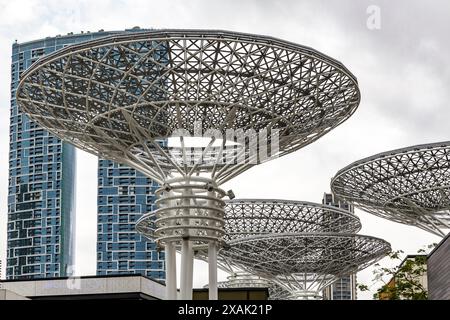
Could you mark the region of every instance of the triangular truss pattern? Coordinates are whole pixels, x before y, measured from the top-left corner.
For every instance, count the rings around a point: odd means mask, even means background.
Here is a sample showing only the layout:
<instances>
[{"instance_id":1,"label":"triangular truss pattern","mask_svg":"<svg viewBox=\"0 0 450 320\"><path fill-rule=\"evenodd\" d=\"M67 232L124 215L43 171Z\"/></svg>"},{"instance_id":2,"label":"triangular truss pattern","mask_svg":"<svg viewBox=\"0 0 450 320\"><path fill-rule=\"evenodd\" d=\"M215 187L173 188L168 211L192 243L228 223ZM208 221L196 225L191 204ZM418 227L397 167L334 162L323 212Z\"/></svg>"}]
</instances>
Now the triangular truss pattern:
<instances>
[{"instance_id":1,"label":"triangular truss pattern","mask_svg":"<svg viewBox=\"0 0 450 320\"><path fill-rule=\"evenodd\" d=\"M224 219L225 225L224 246L219 250L218 263L219 267L233 276L244 271L259 279L263 278L270 283L277 283L282 290L270 292L280 299L321 298L322 289L335 281L341 276L348 275L364 268L389 252L391 246L383 240L354 234L362 228L359 218L352 213L336 207L308 202L271 199L236 199L226 202ZM207 251L200 249L196 251L196 257L207 261ZM234 285L231 281L228 285Z\"/></svg>"},{"instance_id":2,"label":"triangular truss pattern","mask_svg":"<svg viewBox=\"0 0 450 320\"><path fill-rule=\"evenodd\" d=\"M225 237L226 242L255 235L269 234L274 233L297 233L332 232L355 233L361 229L361 224L359 218L353 214L340 208L323 205L307 202L282 200L260 199L238 199L226 202L225 213L225 228L226 232Z\"/></svg>"},{"instance_id":3,"label":"triangular truss pattern","mask_svg":"<svg viewBox=\"0 0 450 320\"><path fill-rule=\"evenodd\" d=\"M159 183L175 174L188 176L205 172L220 184L263 160L249 149L253 146L241 146L228 151L224 145L211 147L212 139L202 147L191 149L182 144L175 148L161 143L181 128L188 135L195 135L198 122L204 134L210 128L225 135L228 129L253 130L257 132L278 130L279 148L267 157L271 159L294 151L314 141L350 117L361 100L356 78L339 62L310 48L268 37L221 31L199 30L155 30L107 37L67 47L40 59L24 73L17 91L17 103L30 117L52 133L91 153L129 165L145 173ZM236 162L241 157L247 160L245 165L229 165L224 163ZM273 142L268 138L269 151Z\"/></svg>"},{"instance_id":4,"label":"triangular truss pattern","mask_svg":"<svg viewBox=\"0 0 450 320\"><path fill-rule=\"evenodd\" d=\"M382 153L358 161L339 171L332 180L332 191L339 197L353 203L362 209L376 215L393 221L416 226L430 232L441 236L445 235L444 229L450 230L450 141L430 144L414 146Z\"/></svg>"},{"instance_id":5,"label":"triangular truss pattern","mask_svg":"<svg viewBox=\"0 0 450 320\"><path fill-rule=\"evenodd\" d=\"M224 231L225 230L223 241L227 242L241 238L245 238L250 236L275 233L298 232L333 232L356 233L361 229L361 224L359 218L355 215L340 208L308 202L281 200L240 199L225 201ZM156 238L155 232L159 226L155 222L156 216L154 211L144 215L137 223L135 228L152 240ZM199 209L198 215L201 216L202 209ZM177 206L181 206L180 202Z\"/></svg>"},{"instance_id":6,"label":"triangular truss pattern","mask_svg":"<svg viewBox=\"0 0 450 320\"><path fill-rule=\"evenodd\" d=\"M286 288L291 294L291 298L320 297L322 290L340 277L354 273L377 261L391 251L390 245L386 241L373 237L342 233L282 233L256 236L231 241L228 246L220 251L221 256L234 262L247 272L275 281Z\"/></svg>"}]
</instances>

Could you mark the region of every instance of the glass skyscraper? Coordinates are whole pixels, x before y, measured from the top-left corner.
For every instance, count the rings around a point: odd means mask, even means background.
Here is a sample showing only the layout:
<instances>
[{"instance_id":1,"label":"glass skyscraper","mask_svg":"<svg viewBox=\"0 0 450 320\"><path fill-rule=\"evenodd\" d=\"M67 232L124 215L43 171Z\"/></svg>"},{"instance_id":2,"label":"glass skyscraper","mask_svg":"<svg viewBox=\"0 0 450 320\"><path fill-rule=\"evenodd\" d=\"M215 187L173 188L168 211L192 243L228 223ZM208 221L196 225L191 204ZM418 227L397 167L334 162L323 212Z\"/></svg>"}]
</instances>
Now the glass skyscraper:
<instances>
[{"instance_id":1,"label":"glass skyscraper","mask_svg":"<svg viewBox=\"0 0 450 320\"><path fill-rule=\"evenodd\" d=\"M63 276L67 274L69 266L73 264L73 229L74 200L75 149L70 145L64 143L38 126L18 109L15 99L15 93L19 80L20 75L34 62L42 56L64 47L70 41L63 41L63 38L49 38L20 44L16 43L12 45L10 130L9 173L7 243L7 256L6 279L20 279Z\"/></svg>"},{"instance_id":2,"label":"glass skyscraper","mask_svg":"<svg viewBox=\"0 0 450 320\"><path fill-rule=\"evenodd\" d=\"M97 275L137 273L161 280L165 279L164 266L164 253L157 251L154 243L147 240L135 231L135 223L143 214L152 210L155 198L154 193L158 185L141 173L136 170L109 160L100 159L98 174L98 213L97 248Z\"/></svg>"},{"instance_id":3,"label":"glass skyscraper","mask_svg":"<svg viewBox=\"0 0 450 320\"><path fill-rule=\"evenodd\" d=\"M356 300L356 273L348 276L339 279L331 285L324 289L323 292L324 299L329 300ZM325 193L323 197L322 203L326 205L337 207L348 211L354 214L354 206L344 201L339 201L335 199L333 194L329 193Z\"/></svg>"},{"instance_id":4,"label":"glass skyscraper","mask_svg":"<svg viewBox=\"0 0 450 320\"><path fill-rule=\"evenodd\" d=\"M16 43L12 46L10 139L9 168L8 219L6 279L21 279L68 276L73 265L75 184L75 149L47 132L31 121L17 107L15 100L15 93L21 73L40 57L69 45L116 33L140 31L139 27L128 30L116 32L91 32L52 37L20 44ZM163 253L157 252L153 243L143 239L134 232L134 223L141 214L151 210L155 185L148 179L133 169L99 159L98 214L97 274L126 273L138 273L160 279L164 279Z\"/></svg>"}]
</instances>

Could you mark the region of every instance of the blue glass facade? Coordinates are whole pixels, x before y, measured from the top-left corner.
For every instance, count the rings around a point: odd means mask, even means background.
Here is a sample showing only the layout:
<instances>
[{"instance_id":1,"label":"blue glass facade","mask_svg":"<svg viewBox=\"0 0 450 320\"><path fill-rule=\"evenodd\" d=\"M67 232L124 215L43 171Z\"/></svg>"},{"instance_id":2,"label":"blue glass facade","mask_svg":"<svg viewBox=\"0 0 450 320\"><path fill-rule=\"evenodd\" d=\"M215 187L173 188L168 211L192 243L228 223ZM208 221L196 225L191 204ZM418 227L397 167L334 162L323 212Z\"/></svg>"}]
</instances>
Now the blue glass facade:
<instances>
[{"instance_id":1,"label":"blue glass facade","mask_svg":"<svg viewBox=\"0 0 450 320\"><path fill-rule=\"evenodd\" d=\"M164 264L164 252L158 252L154 243L147 240L135 231L135 223L143 214L152 211L155 198L154 193L159 186L150 179L134 169L106 160L99 159L98 167L98 223L97 254L97 275L137 273L161 280L165 279Z\"/></svg>"},{"instance_id":2,"label":"blue glass facade","mask_svg":"<svg viewBox=\"0 0 450 320\"><path fill-rule=\"evenodd\" d=\"M6 279L22 279L67 276L73 263L74 227L75 153L74 147L63 142L38 126L18 110L15 100L15 92L21 73L40 57L74 43L82 42L120 32L100 32L51 37L21 44L15 43L12 48L12 64L9 170L7 257ZM98 231L97 274L126 273L138 273L160 279L164 279L163 253L157 252L153 243L145 240L134 232L134 223L141 214L150 211L153 200L152 196L155 186L151 181L133 169L105 160L99 160L98 213ZM140 31L135 28L125 32Z\"/></svg>"},{"instance_id":3,"label":"blue glass facade","mask_svg":"<svg viewBox=\"0 0 450 320\"><path fill-rule=\"evenodd\" d=\"M6 273L6 279L21 279L65 276L73 261L72 247L73 243L73 233L71 229L73 218L74 197L75 151L74 147L63 143L31 121L18 109L15 99L15 93L21 73L40 57L64 47L68 42L61 38L52 38L20 44L15 43L12 48L10 130L9 175L8 206L7 262Z\"/></svg>"}]
</instances>

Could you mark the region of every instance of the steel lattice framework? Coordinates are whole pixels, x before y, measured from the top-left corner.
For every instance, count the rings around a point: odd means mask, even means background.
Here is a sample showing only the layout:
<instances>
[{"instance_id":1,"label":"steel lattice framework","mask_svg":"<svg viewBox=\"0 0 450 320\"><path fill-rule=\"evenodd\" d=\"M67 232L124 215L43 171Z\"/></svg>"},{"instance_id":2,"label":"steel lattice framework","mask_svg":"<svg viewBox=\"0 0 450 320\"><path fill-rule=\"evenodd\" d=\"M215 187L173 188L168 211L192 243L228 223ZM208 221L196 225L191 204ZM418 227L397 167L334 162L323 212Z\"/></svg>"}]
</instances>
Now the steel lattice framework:
<instances>
[{"instance_id":1,"label":"steel lattice framework","mask_svg":"<svg viewBox=\"0 0 450 320\"><path fill-rule=\"evenodd\" d=\"M244 272L236 272L227 277L228 280L226 281L219 282L219 287L226 288L247 288L254 287L263 288L267 288L271 285L269 283L270 281L254 275Z\"/></svg>"},{"instance_id":2,"label":"steel lattice framework","mask_svg":"<svg viewBox=\"0 0 450 320\"><path fill-rule=\"evenodd\" d=\"M118 35L67 47L41 59L25 72L17 90L17 101L25 112L51 132L87 151L134 167L162 183L174 171L183 175L212 170L212 176L219 184L250 167L222 165L218 158L223 155L219 150L206 147L202 152L181 147L169 151L158 142L173 135L179 128L191 135L213 129L225 134L227 129L250 129L259 132L264 129L279 129L279 153L275 157L292 152L315 140L344 121L354 112L360 101L360 95L355 77L340 63L310 48L268 37L220 31L169 30ZM247 158L258 157L240 148L231 151L230 157L238 158L244 151Z\"/></svg>"},{"instance_id":3,"label":"steel lattice framework","mask_svg":"<svg viewBox=\"0 0 450 320\"><path fill-rule=\"evenodd\" d=\"M67 47L40 59L23 74L16 93L17 103L30 117L50 132L82 149L99 156L128 165L142 172L163 186L155 192L158 197L155 216L165 224L149 235L166 247L168 298L176 297L175 250L180 249L182 253L181 295L185 300L192 297L193 249L208 246L210 270L210 292L213 298L217 297L217 288L213 285L218 243L224 235L224 192L219 186L254 165L295 151L319 138L349 118L360 103L360 94L356 79L341 63L313 49L270 37L215 30L157 30L110 36Z\"/></svg>"},{"instance_id":4,"label":"steel lattice framework","mask_svg":"<svg viewBox=\"0 0 450 320\"><path fill-rule=\"evenodd\" d=\"M230 287L242 282L249 286L259 285L262 279L268 283L274 283L273 276L265 273L249 275L250 278L236 276L244 273L239 270L244 270L253 274L255 270L247 268L245 257L240 258L238 254L229 256L229 252L236 252L235 244L239 247L248 240L263 236L269 239L280 234L302 235L339 234L352 234L357 232L362 228L359 218L351 213L336 207L309 202L272 199L237 199L226 202L225 211L225 234L224 239L226 243L223 250L219 251L218 264L221 269L231 274ZM295 298L299 295L319 297L321 292L318 288L322 288L336 280L337 276L324 273L317 273L312 270L305 270L304 275L307 279L307 286L302 289L295 284L277 279L278 288L272 286L270 290L271 297L275 299L282 299ZM200 250L195 253L200 259L207 260L207 252ZM267 259L272 256L269 248ZM298 279L298 272L292 279ZM280 262L271 260L275 265ZM259 279L254 284L254 278Z\"/></svg>"},{"instance_id":5,"label":"steel lattice framework","mask_svg":"<svg viewBox=\"0 0 450 320\"><path fill-rule=\"evenodd\" d=\"M248 239L254 236L268 235L286 233L326 233L330 232L351 233L357 233L361 228L361 222L357 216L349 212L339 208L310 202L268 199L235 199L237 200L226 201L225 212L225 234L223 238L225 242L225 247L229 247L233 240L244 239ZM232 259L219 253L219 258L218 263L220 268L228 273L233 274L242 267L239 260ZM203 250L199 250L196 255L205 261L207 254Z\"/></svg>"},{"instance_id":6,"label":"steel lattice framework","mask_svg":"<svg viewBox=\"0 0 450 320\"><path fill-rule=\"evenodd\" d=\"M218 283L218 288L268 288L270 300L284 300L290 296L290 292L276 282L243 272L237 272L230 275L227 281L223 281Z\"/></svg>"},{"instance_id":7,"label":"steel lattice framework","mask_svg":"<svg viewBox=\"0 0 450 320\"><path fill-rule=\"evenodd\" d=\"M366 211L386 219L405 224L413 225L440 236L446 235L443 229L450 229L450 142L437 143L414 146L382 153L357 161L339 171L332 180L331 185L332 191L339 197L353 203L357 206Z\"/></svg>"},{"instance_id":8,"label":"steel lattice framework","mask_svg":"<svg viewBox=\"0 0 450 320\"><path fill-rule=\"evenodd\" d=\"M340 208L303 201L275 200L269 199L237 199L226 202L225 228L226 232L224 238L227 242L241 238L246 238L255 235L259 235L276 233L309 233L332 232L357 233L361 228L361 224L359 218L353 214Z\"/></svg>"},{"instance_id":9,"label":"steel lattice framework","mask_svg":"<svg viewBox=\"0 0 450 320\"><path fill-rule=\"evenodd\" d=\"M225 201L225 206L224 227L225 233L223 237L223 241L228 242L240 238L244 238L255 235L292 232L290 233L305 232L333 232L356 233L361 229L361 224L359 218L353 214L340 208L303 201L296 201L272 199L234 199L236 200ZM142 233L148 235L153 238L155 230L164 226L165 220L158 221L156 214L152 212L143 216L136 224L136 229Z\"/></svg>"},{"instance_id":10,"label":"steel lattice framework","mask_svg":"<svg viewBox=\"0 0 450 320\"><path fill-rule=\"evenodd\" d=\"M285 233L250 237L246 239L231 240L230 246L220 250L220 255L239 263L244 270L253 274L278 282L292 293L290 298L301 298L320 297L323 289L335 281L341 276L351 274L363 269L381 258L391 251L390 245L383 240L373 237L341 233Z\"/></svg>"}]
</instances>

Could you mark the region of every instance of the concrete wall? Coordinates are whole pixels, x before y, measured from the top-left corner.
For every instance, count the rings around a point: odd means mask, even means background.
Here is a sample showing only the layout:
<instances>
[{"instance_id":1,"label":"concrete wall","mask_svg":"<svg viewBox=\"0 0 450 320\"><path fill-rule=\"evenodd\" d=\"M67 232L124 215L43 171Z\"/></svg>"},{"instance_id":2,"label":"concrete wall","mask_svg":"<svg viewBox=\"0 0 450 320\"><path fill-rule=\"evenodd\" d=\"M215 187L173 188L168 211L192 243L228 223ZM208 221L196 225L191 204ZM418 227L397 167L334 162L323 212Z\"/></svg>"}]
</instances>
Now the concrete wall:
<instances>
[{"instance_id":1,"label":"concrete wall","mask_svg":"<svg viewBox=\"0 0 450 320\"><path fill-rule=\"evenodd\" d=\"M30 300L26 298L11 291L4 289L0 289L0 301L3 300Z\"/></svg>"},{"instance_id":2,"label":"concrete wall","mask_svg":"<svg viewBox=\"0 0 450 320\"><path fill-rule=\"evenodd\" d=\"M20 295L27 297L64 296L77 295L106 294L131 293L142 293L157 299L164 299L165 295L165 286L159 283L140 276L134 276L132 277L102 277L82 278L74 277L65 279L18 281L7 281L1 282L2 288L15 292Z\"/></svg>"}]
</instances>

